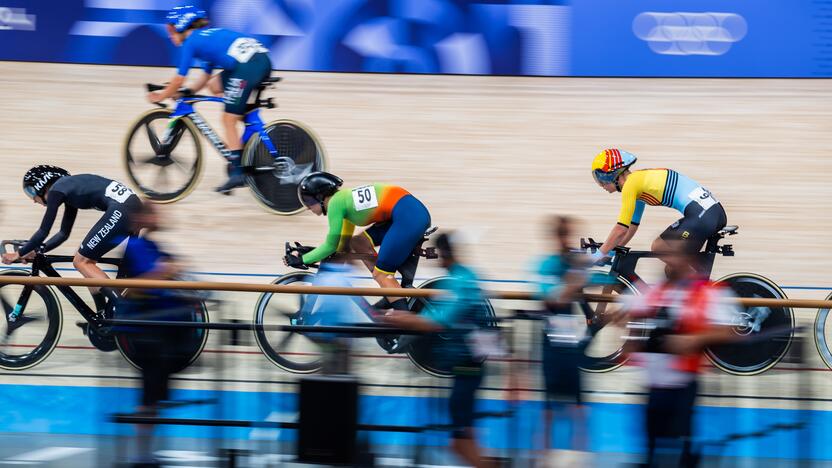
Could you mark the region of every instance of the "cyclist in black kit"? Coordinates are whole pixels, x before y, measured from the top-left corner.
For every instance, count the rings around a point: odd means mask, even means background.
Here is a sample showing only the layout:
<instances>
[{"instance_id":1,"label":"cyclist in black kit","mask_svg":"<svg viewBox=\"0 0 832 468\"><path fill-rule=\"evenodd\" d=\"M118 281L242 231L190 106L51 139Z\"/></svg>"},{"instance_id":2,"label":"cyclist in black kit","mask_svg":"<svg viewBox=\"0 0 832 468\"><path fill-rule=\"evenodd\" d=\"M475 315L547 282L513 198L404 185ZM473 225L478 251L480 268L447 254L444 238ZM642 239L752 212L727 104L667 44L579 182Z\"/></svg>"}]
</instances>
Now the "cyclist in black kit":
<instances>
[{"instance_id":1,"label":"cyclist in black kit","mask_svg":"<svg viewBox=\"0 0 832 468\"><path fill-rule=\"evenodd\" d=\"M130 188L116 181L92 174L70 175L68 171L54 166L40 165L28 170L23 179L23 191L36 203L47 207L39 228L17 252L2 254L2 263L9 264L21 259L25 261L32 259L37 249L41 247L45 253L59 246L68 239L79 209L94 209L105 213L85 237L73 260L74 267L86 278L109 278L96 264L105 254L117 246L131 234L130 216L141 207L141 200ZM104 296L115 298L115 292L100 288L90 288L98 311L103 311L106 303ZM56 219L58 208L64 204L64 212L59 231L50 238L46 239Z\"/></svg>"}]
</instances>

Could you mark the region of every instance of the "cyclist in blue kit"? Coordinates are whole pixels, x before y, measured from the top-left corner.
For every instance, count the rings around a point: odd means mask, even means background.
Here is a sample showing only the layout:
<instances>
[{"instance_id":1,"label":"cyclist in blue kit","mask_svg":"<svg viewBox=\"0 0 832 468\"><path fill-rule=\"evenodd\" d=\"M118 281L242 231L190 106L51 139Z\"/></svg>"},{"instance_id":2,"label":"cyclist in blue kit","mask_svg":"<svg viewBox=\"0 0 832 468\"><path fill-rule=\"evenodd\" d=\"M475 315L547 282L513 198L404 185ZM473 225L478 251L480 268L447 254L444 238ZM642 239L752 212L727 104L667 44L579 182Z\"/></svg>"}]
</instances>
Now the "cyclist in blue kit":
<instances>
[{"instance_id":1,"label":"cyclist in blue kit","mask_svg":"<svg viewBox=\"0 0 832 468\"><path fill-rule=\"evenodd\" d=\"M245 179L241 165L241 154L244 144L238 127L245 113L249 97L262 81L269 77L272 68L267 49L255 39L227 29L207 27L209 23L206 11L191 5L175 7L166 15L167 29L171 42L182 50L177 71L165 89L148 93L148 100L155 104L177 94L195 60L201 61L203 73L188 87L196 93L207 85L213 94L224 96L225 108L222 118L225 134L225 145L228 151L222 152L228 161L228 181L215 189L219 193L230 194L232 190L245 184ZM223 68L222 72L212 76L214 68Z\"/></svg>"}]
</instances>

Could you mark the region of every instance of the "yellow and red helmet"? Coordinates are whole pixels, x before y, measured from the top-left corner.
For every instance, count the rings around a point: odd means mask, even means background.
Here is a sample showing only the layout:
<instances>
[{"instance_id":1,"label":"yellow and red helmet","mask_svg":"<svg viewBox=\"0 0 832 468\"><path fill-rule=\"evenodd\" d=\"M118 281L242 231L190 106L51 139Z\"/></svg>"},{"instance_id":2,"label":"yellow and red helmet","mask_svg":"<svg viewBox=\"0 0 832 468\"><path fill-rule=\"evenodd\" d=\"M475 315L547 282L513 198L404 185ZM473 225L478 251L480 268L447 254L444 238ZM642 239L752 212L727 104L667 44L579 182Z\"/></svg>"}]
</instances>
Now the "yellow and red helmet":
<instances>
[{"instance_id":1,"label":"yellow and red helmet","mask_svg":"<svg viewBox=\"0 0 832 468\"><path fill-rule=\"evenodd\" d=\"M619 175L635 163L637 159L635 155L626 151L612 148L614 149L606 149L597 154L592 163L592 173L595 180L600 184L614 183Z\"/></svg>"}]
</instances>

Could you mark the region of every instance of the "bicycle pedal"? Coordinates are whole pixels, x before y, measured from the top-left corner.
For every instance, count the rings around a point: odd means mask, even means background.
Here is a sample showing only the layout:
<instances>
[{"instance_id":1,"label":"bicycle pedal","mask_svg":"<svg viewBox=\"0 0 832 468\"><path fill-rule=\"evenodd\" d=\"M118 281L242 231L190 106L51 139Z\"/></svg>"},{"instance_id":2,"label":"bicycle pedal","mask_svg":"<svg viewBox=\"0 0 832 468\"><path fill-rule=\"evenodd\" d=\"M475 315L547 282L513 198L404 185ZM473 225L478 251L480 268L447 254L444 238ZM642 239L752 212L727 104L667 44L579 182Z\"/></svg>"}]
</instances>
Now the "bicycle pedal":
<instances>
[{"instance_id":1,"label":"bicycle pedal","mask_svg":"<svg viewBox=\"0 0 832 468\"><path fill-rule=\"evenodd\" d=\"M89 332L89 324L86 322L79 321L75 324L81 329L84 336L88 336Z\"/></svg>"}]
</instances>

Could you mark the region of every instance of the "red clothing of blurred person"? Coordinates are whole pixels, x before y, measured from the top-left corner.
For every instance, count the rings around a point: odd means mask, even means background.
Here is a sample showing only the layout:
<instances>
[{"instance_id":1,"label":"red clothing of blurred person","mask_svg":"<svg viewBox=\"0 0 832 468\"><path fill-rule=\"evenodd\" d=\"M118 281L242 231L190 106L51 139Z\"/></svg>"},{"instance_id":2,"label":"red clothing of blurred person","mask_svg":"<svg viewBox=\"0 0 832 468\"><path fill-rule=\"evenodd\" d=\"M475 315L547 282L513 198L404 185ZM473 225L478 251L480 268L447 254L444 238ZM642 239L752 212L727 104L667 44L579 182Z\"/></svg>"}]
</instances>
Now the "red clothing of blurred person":
<instances>
[{"instance_id":1,"label":"red clothing of blurred person","mask_svg":"<svg viewBox=\"0 0 832 468\"><path fill-rule=\"evenodd\" d=\"M638 346L638 358L647 371L648 397L646 408L647 466L657 466L655 451L658 439L667 439L683 446L679 466L692 467L697 465L698 457L692 451L691 443L693 410L698 386L697 379L706 347L734 340L735 335L731 328L739 324L739 310L729 289L712 283L697 276L692 266L696 260L695 254L684 251L682 246L673 245L670 250L662 254L662 260L666 262L667 281L655 287L643 296L633 297L628 312L630 319L649 325L649 337Z\"/></svg>"}]
</instances>

